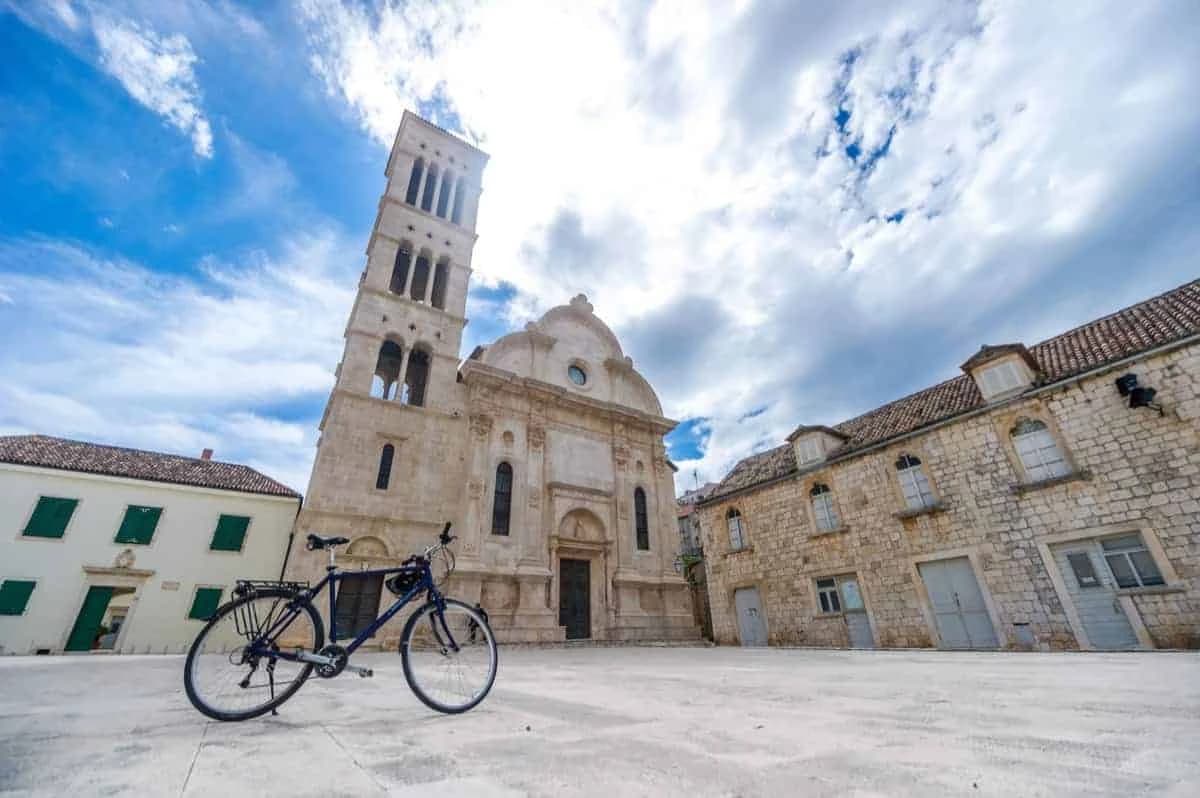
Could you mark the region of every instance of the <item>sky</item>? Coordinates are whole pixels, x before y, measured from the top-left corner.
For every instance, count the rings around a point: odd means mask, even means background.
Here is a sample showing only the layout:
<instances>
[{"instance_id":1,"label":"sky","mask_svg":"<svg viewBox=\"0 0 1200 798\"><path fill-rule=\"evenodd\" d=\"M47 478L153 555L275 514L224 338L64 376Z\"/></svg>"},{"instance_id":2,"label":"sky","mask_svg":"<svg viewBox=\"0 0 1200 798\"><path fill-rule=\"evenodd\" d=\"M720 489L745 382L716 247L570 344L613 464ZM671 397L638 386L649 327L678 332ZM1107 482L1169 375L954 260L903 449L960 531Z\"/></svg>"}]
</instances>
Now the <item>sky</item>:
<instances>
[{"instance_id":1,"label":"sky","mask_svg":"<svg viewBox=\"0 0 1200 798\"><path fill-rule=\"evenodd\" d=\"M403 110L410 107L487 151L463 354L585 292L680 425L668 439L679 491L721 477L742 457L777 445L798 424L834 424L949 377L982 344L1038 341L1192 279L1200 272L1200 5L1193 2L795 2L776 0L625 2L264 2L136 0L0 2L0 434L41 433L193 455L210 446L218 459L248 463L303 492L384 177L381 171Z\"/></svg>"}]
</instances>

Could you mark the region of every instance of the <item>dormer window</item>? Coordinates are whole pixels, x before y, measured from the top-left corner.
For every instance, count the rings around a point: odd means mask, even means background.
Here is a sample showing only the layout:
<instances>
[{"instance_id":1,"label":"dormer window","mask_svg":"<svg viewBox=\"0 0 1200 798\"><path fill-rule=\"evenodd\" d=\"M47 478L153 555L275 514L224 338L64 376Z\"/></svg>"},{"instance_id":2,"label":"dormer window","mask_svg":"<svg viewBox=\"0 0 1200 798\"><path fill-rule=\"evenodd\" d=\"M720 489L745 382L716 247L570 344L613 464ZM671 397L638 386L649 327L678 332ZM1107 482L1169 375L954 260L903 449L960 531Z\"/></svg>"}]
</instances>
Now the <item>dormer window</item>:
<instances>
[{"instance_id":1,"label":"dormer window","mask_svg":"<svg viewBox=\"0 0 1200 798\"><path fill-rule=\"evenodd\" d=\"M825 426L800 426L787 438L793 445L794 454L798 465L803 468L825 460L828 454L841 446L847 438L844 434L835 429Z\"/></svg>"},{"instance_id":2,"label":"dormer window","mask_svg":"<svg viewBox=\"0 0 1200 798\"><path fill-rule=\"evenodd\" d=\"M993 396L1011 391L1018 388L1024 387L1025 382L1024 378L1015 362L1008 360L979 370L979 379L983 393L987 396Z\"/></svg>"},{"instance_id":3,"label":"dormer window","mask_svg":"<svg viewBox=\"0 0 1200 798\"><path fill-rule=\"evenodd\" d=\"M801 464L807 464L819 461L823 456L823 451L820 440L817 437L813 436L800 439L797 444L797 449L798 459Z\"/></svg>"},{"instance_id":4,"label":"dormer window","mask_svg":"<svg viewBox=\"0 0 1200 798\"><path fill-rule=\"evenodd\" d=\"M1020 393L1035 384L1039 371L1037 362L1025 346L1019 343L984 347L961 366L962 370L972 377L984 399L989 402L1005 399Z\"/></svg>"}]
</instances>

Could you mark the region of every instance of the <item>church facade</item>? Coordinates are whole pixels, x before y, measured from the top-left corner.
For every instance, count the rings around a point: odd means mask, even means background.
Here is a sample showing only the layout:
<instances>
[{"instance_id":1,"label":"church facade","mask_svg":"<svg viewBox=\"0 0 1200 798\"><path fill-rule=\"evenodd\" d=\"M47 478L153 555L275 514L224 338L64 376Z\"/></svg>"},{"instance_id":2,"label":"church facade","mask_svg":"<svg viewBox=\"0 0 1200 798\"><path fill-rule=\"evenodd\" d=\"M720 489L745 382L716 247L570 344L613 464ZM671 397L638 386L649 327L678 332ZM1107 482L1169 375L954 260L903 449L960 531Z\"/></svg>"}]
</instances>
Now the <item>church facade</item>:
<instances>
[{"instance_id":1,"label":"church facade","mask_svg":"<svg viewBox=\"0 0 1200 798\"><path fill-rule=\"evenodd\" d=\"M686 582L677 574L673 470L662 439L676 424L663 416L658 397L582 294L459 362L482 176L488 155L415 115L405 112L385 170L387 185L367 249L367 262L345 332L345 350L322 421L313 473L288 562L288 579L321 578L325 559L303 549L306 534L344 535L353 541L338 558L344 568L392 566L432 542L444 521L454 522L456 567L445 592L486 609L501 641L549 642L567 639L658 640L697 638ZM354 615L374 612L379 587L367 583ZM398 636L402 617L381 629L377 642L385 646Z\"/></svg>"}]
</instances>

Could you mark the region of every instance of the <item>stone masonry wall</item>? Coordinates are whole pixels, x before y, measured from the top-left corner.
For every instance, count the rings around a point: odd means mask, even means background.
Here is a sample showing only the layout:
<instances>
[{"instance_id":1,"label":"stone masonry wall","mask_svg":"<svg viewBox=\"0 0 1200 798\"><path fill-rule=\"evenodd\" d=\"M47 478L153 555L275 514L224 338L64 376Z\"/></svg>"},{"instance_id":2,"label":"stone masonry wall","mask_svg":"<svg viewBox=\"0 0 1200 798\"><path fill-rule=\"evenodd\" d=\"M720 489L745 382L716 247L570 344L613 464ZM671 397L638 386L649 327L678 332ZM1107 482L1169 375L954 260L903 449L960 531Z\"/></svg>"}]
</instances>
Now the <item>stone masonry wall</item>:
<instances>
[{"instance_id":1,"label":"stone masonry wall","mask_svg":"<svg viewBox=\"0 0 1200 798\"><path fill-rule=\"evenodd\" d=\"M714 633L719 643L739 643L732 596L738 587L758 586L771 644L845 646L849 642L843 616L817 613L815 579L856 573L879 647L925 647L933 645L932 620L914 560L969 555L974 558L984 593L991 601L1002 648L1030 647L1023 633L1032 633L1032 647L1042 650L1077 649L1078 643L1038 545L1053 539L1137 530L1156 539L1178 578L1165 588L1134 591L1131 599L1155 647L1199 648L1200 641L1200 348L1193 346L1144 360L1035 397L1000 403L990 411L864 455L810 469L774 484L701 507ZM1042 419L1058 436L1079 477L1020 490L1020 463L1008 442L1008 429L1021 416ZM920 457L942 509L910 518L897 517L905 508L893 463L905 452ZM1169 412L1161 417L1151 409L1130 409L1114 388L1113 379L1126 372L1136 372L1142 385L1154 386ZM816 534L808 494L815 481L830 486L844 528L834 533ZM749 548L731 553L725 515L734 506L741 512Z\"/></svg>"}]
</instances>

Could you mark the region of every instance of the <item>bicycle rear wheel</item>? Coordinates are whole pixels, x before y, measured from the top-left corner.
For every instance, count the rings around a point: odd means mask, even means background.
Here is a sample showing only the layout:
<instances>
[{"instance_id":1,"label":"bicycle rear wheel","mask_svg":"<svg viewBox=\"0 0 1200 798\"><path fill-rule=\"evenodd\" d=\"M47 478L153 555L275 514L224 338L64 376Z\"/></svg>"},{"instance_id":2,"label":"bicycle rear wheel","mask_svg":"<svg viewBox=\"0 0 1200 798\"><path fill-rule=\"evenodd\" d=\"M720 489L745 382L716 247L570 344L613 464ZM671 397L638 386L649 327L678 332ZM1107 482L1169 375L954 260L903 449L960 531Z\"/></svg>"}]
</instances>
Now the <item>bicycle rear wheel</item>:
<instances>
[{"instance_id":1,"label":"bicycle rear wheel","mask_svg":"<svg viewBox=\"0 0 1200 798\"><path fill-rule=\"evenodd\" d=\"M293 593L281 590L260 590L222 606L199 634L191 647L185 665L185 687L189 700L203 714L220 721L239 721L262 715L289 699L311 674L313 664L282 659L268 654L255 656L249 653L249 646L290 613L295 615L266 645L271 651L317 652L324 643L323 623L316 609L308 602L292 607Z\"/></svg>"},{"instance_id":2,"label":"bicycle rear wheel","mask_svg":"<svg viewBox=\"0 0 1200 798\"><path fill-rule=\"evenodd\" d=\"M402 632L400 650L405 677L417 698L434 710L450 714L462 713L477 705L486 697L494 682L497 669L497 646L488 622L477 610L457 600L445 599L445 612L439 612L435 603L427 603L411 616Z\"/></svg>"}]
</instances>

